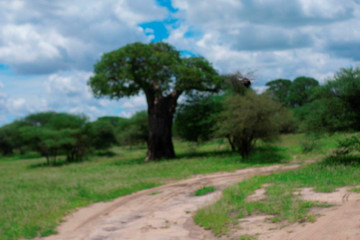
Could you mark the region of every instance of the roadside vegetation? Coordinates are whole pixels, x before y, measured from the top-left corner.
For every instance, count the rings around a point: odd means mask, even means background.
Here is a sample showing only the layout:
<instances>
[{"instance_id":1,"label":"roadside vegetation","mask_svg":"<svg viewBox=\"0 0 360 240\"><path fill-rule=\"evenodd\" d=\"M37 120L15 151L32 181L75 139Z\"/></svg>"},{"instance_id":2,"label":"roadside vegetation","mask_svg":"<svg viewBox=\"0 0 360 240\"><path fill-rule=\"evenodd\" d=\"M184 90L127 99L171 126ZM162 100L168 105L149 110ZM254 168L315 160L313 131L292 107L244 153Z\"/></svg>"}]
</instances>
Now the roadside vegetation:
<instances>
[{"instance_id":1,"label":"roadside vegetation","mask_svg":"<svg viewBox=\"0 0 360 240\"><path fill-rule=\"evenodd\" d=\"M214 204L198 211L194 218L196 223L207 229L211 230L217 235L226 235L231 227L237 224L237 220L251 215L262 214L266 214L270 216L269 221L276 222L280 222L284 225L296 222L304 222L308 221L312 222L316 220L316 216L308 212L313 207L328 207L329 205L323 203L300 200L295 192L302 187L310 187L319 192L331 192L336 190L336 188L347 186L353 187L352 191L358 192L360 183L360 158L358 141L354 141L355 136L343 137L336 143L337 147L335 151L330 148L328 154L323 154L323 151L316 151L311 154L312 156L323 160L298 170L264 176L255 177L241 182L224 190L223 193L223 198ZM265 199L253 202L247 201L247 197L252 194L258 189L264 187L266 188ZM328 146L334 145L330 139L323 138L322 143Z\"/></svg>"}]
</instances>

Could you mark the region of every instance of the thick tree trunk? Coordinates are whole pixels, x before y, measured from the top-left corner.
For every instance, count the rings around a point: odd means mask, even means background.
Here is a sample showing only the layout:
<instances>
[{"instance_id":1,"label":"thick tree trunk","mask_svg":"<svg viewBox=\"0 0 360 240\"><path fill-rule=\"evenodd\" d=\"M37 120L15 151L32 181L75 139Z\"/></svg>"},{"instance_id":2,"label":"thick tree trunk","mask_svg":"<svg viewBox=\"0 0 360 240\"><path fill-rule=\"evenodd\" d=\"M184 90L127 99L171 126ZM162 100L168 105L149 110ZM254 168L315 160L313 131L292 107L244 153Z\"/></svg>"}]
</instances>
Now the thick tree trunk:
<instances>
[{"instance_id":1,"label":"thick tree trunk","mask_svg":"<svg viewBox=\"0 0 360 240\"><path fill-rule=\"evenodd\" d=\"M147 96L148 106L148 116L149 130L148 149L147 156L145 161L154 160L165 158L174 158L175 154L173 145L172 140L172 130L173 116L175 111L177 99L180 94L175 92L165 97L159 96L161 97L152 98L151 96Z\"/></svg>"},{"instance_id":2,"label":"thick tree trunk","mask_svg":"<svg viewBox=\"0 0 360 240\"><path fill-rule=\"evenodd\" d=\"M151 160L165 158L175 158L174 146L173 148L171 129L172 129L172 115L168 114L168 116L163 116L154 114L150 115L149 113L149 132L148 151L146 160Z\"/></svg>"}]
</instances>

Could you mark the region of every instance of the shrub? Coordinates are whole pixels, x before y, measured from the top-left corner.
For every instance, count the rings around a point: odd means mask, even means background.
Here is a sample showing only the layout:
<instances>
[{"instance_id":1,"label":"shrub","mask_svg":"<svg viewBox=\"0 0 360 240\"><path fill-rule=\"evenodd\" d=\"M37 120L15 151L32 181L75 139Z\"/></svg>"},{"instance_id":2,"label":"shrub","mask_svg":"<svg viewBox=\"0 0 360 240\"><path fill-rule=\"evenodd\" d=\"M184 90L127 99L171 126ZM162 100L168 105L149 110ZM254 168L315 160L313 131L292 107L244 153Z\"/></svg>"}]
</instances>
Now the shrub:
<instances>
[{"instance_id":1,"label":"shrub","mask_svg":"<svg viewBox=\"0 0 360 240\"><path fill-rule=\"evenodd\" d=\"M281 107L279 103L274 102L268 95L258 95L252 91L248 91L243 95L232 95L226 98L225 110L223 111L218 124L218 132L219 136L226 137L233 151L238 151L243 157L247 157L254 147L257 140L261 139L264 141L268 141L277 137L279 132L279 124L277 120L277 114Z\"/></svg>"},{"instance_id":2,"label":"shrub","mask_svg":"<svg viewBox=\"0 0 360 240\"><path fill-rule=\"evenodd\" d=\"M341 157L346 156L354 152L359 152L360 150L360 140L359 138L355 136L351 136L351 137L341 140L338 141L338 147L335 149L334 154L335 157Z\"/></svg>"}]
</instances>

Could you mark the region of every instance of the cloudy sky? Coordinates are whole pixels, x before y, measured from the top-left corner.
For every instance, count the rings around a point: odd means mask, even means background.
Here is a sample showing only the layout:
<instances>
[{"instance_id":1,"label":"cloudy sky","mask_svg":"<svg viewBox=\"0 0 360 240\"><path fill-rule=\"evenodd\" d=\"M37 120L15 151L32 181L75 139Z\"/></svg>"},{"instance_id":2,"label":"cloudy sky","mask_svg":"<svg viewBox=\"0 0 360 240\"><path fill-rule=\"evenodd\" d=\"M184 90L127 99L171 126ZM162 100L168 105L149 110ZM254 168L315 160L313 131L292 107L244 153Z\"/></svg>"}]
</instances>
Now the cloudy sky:
<instances>
[{"instance_id":1,"label":"cloudy sky","mask_svg":"<svg viewBox=\"0 0 360 240\"><path fill-rule=\"evenodd\" d=\"M133 113L146 107L143 95L114 102L107 99L95 99L85 83L91 75L93 66L103 53L116 49L133 42L166 41L185 53L205 56L220 73L231 73L239 70L243 72L255 72L255 87L260 89L267 81L279 78L294 78L301 75L314 77L323 82L341 67L360 66L360 0L194 0L47 0L0 0L0 125L34 112L52 110L76 113L86 113L92 119L104 115L129 116Z\"/></svg>"}]
</instances>

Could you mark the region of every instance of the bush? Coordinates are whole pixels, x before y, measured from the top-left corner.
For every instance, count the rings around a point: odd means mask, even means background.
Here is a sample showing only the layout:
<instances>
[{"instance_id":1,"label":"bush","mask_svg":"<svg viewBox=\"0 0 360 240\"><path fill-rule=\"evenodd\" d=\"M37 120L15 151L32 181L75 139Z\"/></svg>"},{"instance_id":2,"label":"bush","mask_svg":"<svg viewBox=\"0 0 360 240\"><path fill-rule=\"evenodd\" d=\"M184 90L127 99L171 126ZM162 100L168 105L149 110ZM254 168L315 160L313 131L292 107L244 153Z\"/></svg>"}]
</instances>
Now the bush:
<instances>
[{"instance_id":1,"label":"bush","mask_svg":"<svg viewBox=\"0 0 360 240\"><path fill-rule=\"evenodd\" d=\"M114 127L112 126L110 122L102 120L98 120L94 122L92 122L87 124L86 129L86 134L90 137L91 145L96 149L106 149L117 143L117 141Z\"/></svg>"},{"instance_id":2,"label":"bush","mask_svg":"<svg viewBox=\"0 0 360 240\"><path fill-rule=\"evenodd\" d=\"M226 98L225 110L223 111L218 124L218 132L219 136L226 137L233 151L238 151L243 157L247 157L254 147L257 140L261 139L265 141L271 140L277 137L279 133L278 113L281 108L280 104L273 101L269 96L264 94L258 95L252 91L247 91L244 96L238 95L232 95Z\"/></svg>"},{"instance_id":3,"label":"bush","mask_svg":"<svg viewBox=\"0 0 360 240\"><path fill-rule=\"evenodd\" d=\"M318 146L318 144L315 139L310 139L303 141L299 144L301 144L301 149L302 153L307 153L311 152L317 148Z\"/></svg>"},{"instance_id":4,"label":"bush","mask_svg":"<svg viewBox=\"0 0 360 240\"><path fill-rule=\"evenodd\" d=\"M338 141L338 146L333 153L335 157L341 157L346 156L354 152L360 152L360 140L358 137L354 136L341 140Z\"/></svg>"},{"instance_id":5,"label":"bush","mask_svg":"<svg viewBox=\"0 0 360 240\"><path fill-rule=\"evenodd\" d=\"M294 116L293 112L287 108L285 107L281 107L277 113L276 116L277 116L277 120L279 127L279 132L283 134L294 133L298 130L298 122Z\"/></svg>"}]
</instances>

